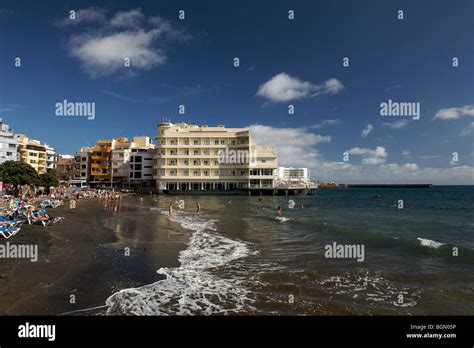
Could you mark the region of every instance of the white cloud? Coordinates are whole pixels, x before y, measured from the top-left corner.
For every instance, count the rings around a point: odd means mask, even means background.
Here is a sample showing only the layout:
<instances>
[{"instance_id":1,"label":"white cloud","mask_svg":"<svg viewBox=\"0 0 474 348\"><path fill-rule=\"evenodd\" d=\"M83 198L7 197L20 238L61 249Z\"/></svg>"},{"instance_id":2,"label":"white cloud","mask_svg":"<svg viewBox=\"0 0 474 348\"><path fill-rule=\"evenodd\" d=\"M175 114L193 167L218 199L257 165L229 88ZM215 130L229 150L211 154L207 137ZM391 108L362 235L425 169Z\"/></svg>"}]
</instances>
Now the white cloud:
<instances>
[{"instance_id":1,"label":"white cloud","mask_svg":"<svg viewBox=\"0 0 474 348\"><path fill-rule=\"evenodd\" d=\"M438 118L442 120L447 120L458 119L465 116L474 116L474 105L467 105L460 107L446 108L438 110L436 114L435 115L434 119Z\"/></svg>"},{"instance_id":2,"label":"white cloud","mask_svg":"<svg viewBox=\"0 0 474 348\"><path fill-rule=\"evenodd\" d=\"M309 128L319 129L327 125L336 125L340 123L340 120L338 119L326 119L321 122L310 126Z\"/></svg>"},{"instance_id":3,"label":"white cloud","mask_svg":"<svg viewBox=\"0 0 474 348\"><path fill-rule=\"evenodd\" d=\"M79 60L83 70L92 77L97 77L109 75L120 72L127 76L135 76L139 70L149 70L164 63L167 59L166 51L162 43L167 40L185 40L190 37L186 32L173 26L170 21L159 17L146 18L139 8L133 10L116 13L110 20L103 23L97 28L84 28L88 31L72 36L69 43L70 54ZM127 57L130 61L130 66L126 68L124 64Z\"/></svg>"},{"instance_id":4,"label":"white cloud","mask_svg":"<svg viewBox=\"0 0 474 348\"><path fill-rule=\"evenodd\" d=\"M75 11L75 18L71 19L68 11L66 18L58 21L55 24L59 26L74 26L83 23L101 23L106 21L106 16L107 12L105 9L96 7L88 7L90 8L80 9Z\"/></svg>"},{"instance_id":5,"label":"white cloud","mask_svg":"<svg viewBox=\"0 0 474 348\"><path fill-rule=\"evenodd\" d=\"M418 183L451 184L455 182L459 184L474 184L474 166L456 166L444 168L434 168L430 167L420 168L417 164L412 162L403 164L391 163L383 163L388 157L386 149L381 147L374 149L354 148L351 153L363 156L362 164L354 163L351 157L349 162L342 162L343 153L340 154L341 161L326 160L318 150L318 144L330 141L330 136L323 136L312 133L306 128L278 128L260 125L250 126L253 141L261 144L269 144L274 145L278 152L280 166L306 167L310 169L312 180L329 181L335 181L341 183Z\"/></svg>"},{"instance_id":6,"label":"white cloud","mask_svg":"<svg viewBox=\"0 0 474 348\"><path fill-rule=\"evenodd\" d=\"M474 130L474 122L472 122L465 127L464 127L460 134L462 136L470 135Z\"/></svg>"},{"instance_id":7,"label":"white cloud","mask_svg":"<svg viewBox=\"0 0 474 348\"><path fill-rule=\"evenodd\" d=\"M410 151L408 150L403 150L402 153L403 156L409 156L410 155Z\"/></svg>"},{"instance_id":8,"label":"white cloud","mask_svg":"<svg viewBox=\"0 0 474 348\"><path fill-rule=\"evenodd\" d=\"M388 156L388 154L385 148L378 145L374 150L366 148L355 147L347 151L350 155L362 155L362 164L372 165L383 164Z\"/></svg>"},{"instance_id":9,"label":"white cloud","mask_svg":"<svg viewBox=\"0 0 474 348\"><path fill-rule=\"evenodd\" d=\"M335 94L341 91L343 88L342 82L334 78L330 79L319 85L314 84L310 82L301 80L283 72L274 76L268 81L262 84L257 91L257 95L268 99L274 102L286 102L299 99L313 97L322 94Z\"/></svg>"},{"instance_id":10,"label":"white cloud","mask_svg":"<svg viewBox=\"0 0 474 348\"><path fill-rule=\"evenodd\" d=\"M367 138L367 136L371 133L374 128L371 124L368 124L363 130L360 136L362 138Z\"/></svg>"},{"instance_id":11,"label":"white cloud","mask_svg":"<svg viewBox=\"0 0 474 348\"><path fill-rule=\"evenodd\" d=\"M280 166L307 166L318 158L318 152L314 146L321 143L329 143L332 137L311 133L305 128L277 128L269 126L259 125L251 125L250 129L252 140L258 144L262 145L267 144L273 145L278 153Z\"/></svg>"},{"instance_id":12,"label":"white cloud","mask_svg":"<svg viewBox=\"0 0 474 348\"><path fill-rule=\"evenodd\" d=\"M408 124L408 120L407 119L403 119L393 122L388 123L384 123L382 124L389 127L392 129L399 129L403 128Z\"/></svg>"},{"instance_id":13,"label":"white cloud","mask_svg":"<svg viewBox=\"0 0 474 348\"><path fill-rule=\"evenodd\" d=\"M138 27L145 17L140 9L135 9L128 11L118 12L114 15L110 21L110 26L115 27L122 27L120 28L129 27Z\"/></svg>"}]
</instances>

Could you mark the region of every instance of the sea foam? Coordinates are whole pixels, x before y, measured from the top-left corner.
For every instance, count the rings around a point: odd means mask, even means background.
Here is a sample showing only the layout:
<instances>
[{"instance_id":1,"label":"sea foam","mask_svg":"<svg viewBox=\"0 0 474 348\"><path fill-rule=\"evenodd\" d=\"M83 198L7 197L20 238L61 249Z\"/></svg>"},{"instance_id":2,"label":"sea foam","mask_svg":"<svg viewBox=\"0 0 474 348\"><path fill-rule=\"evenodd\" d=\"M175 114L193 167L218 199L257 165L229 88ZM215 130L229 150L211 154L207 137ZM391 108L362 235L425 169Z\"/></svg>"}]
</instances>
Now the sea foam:
<instances>
[{"instance_id":1,"label":"sea foam","mask_svg":"<svg viewBox=\"0 0 474 348\"><path fill-rule=\"evenodd\" d=\"M245 257L251 253L247 244L243 242L229 239L218 234L215 227L216 220L206 220L196 214L187 214L176 210L172 219L184 228L194 231L191 237L187 248L179 253L180 268L161 268L156 272L163 275L167 278L138 288L124 289L110 296L105 302L108 306L107 315L164 315L225 314L236 313L251 307L247 291L240 280L235 278L229 279L219 277L213 269L224 266L237 259ZM167 215L167 210L159 209L163 215Z\"/></svg>"},{"instance_id":2,"label":"sea foam","mask_svg":"<svg viewBox=\"0 0 474 348\"><path fill-rule=\"evenodd\" d=\"M443 243L437 242L429 239L417 238L417 240L419 240L421 245L424 246L426 246L432 248L437 249L443 245Z\"/></svg>"}]
</instances>

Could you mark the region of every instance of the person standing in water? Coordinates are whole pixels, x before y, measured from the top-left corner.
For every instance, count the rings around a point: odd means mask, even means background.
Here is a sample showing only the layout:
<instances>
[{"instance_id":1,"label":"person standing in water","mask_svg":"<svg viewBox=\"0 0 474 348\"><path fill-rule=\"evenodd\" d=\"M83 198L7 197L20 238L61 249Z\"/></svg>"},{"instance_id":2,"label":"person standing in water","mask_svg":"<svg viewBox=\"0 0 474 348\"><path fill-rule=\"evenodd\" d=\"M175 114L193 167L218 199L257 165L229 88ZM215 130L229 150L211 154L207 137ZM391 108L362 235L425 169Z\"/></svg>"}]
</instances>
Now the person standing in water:
<instances>
[{"instance_id":1,"label":"person standing in water","mask_svg":"<svg viewBox=\"0 0 474 348\"><path fill-rule=\"evenodd\" d=\"M282 210L281 206L277 206L276 211L277 209L277 215L281 217L282 215Z\"/></svg>"},{"instance_id":2,"label":"person standing in water","mask_svg":"<svg viewBox=\"0 0 474 348\"><path fill-rule=\"evenodd\" d=\"M169 208L168 219L171 220L173 216L173 207L171 203L169 206Z\"/></svg>"},{"instance_id":3,"label":"person standing in water","mask_svg":"<svg viewBox=\"0 0 474 348\"><path fill-rule=\"evenodd\" d=\"M196 208L197 206L196 213L200 213L201 209L201 206L199 202L197 202L197 204Z\"/></svg>"}]
</instances>

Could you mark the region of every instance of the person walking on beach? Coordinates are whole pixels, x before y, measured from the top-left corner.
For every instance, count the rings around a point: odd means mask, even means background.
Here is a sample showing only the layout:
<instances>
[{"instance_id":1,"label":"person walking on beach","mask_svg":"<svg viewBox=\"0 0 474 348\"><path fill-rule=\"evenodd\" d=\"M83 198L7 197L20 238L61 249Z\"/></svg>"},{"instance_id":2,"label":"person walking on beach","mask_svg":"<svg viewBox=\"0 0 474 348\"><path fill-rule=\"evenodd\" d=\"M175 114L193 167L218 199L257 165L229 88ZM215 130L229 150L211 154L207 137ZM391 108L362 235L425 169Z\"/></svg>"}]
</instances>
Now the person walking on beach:
<instances>
[{"instance_id":1,"label":"person walking on beach","mask_svg":"<svg viewBox=\"0 0 474 348\"><path fill-rule=\"evenodd\" d=\"M168 212L169 210L168 216L168 220L171 220L173 216L173 207L171 203L169 206Z\"/></svg>"},{"instance_id":2,"label":"person walking on beach","mask_svg":"<svg viewBox=\"0 0 474 348\"><path fill-rule=\"evenodd\" d=\"M196 213L200 213L201 209L201 206L199 202L197 202L197 206Z\"/></svg>"}]
</instances>

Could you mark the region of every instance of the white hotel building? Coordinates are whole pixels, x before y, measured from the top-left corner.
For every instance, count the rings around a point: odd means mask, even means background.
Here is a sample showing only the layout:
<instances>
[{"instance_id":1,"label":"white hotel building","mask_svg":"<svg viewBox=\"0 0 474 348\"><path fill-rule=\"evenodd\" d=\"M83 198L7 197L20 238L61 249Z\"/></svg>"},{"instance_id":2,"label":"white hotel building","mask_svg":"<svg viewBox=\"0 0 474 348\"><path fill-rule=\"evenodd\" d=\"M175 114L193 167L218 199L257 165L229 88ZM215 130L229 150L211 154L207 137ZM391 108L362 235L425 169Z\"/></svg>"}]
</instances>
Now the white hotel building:
<instances>
[{"instance_id":1,"label":"white hotel building","mask_svg":"<svg viewBox=\"0 0 474 348\"><path fill-rule=\"evenodd\" d=\"M166 190L231 190L247 188L273 187L277 175L278 161L277 155L272 146L268 145L256 145L252 143L249 128L226 128L222 124L216 127L202 126L183 123L173 124L169 122L163 122L158 125L158 132L154 168L154 178L159 189Z\"/></svg>"}]
</instances>

